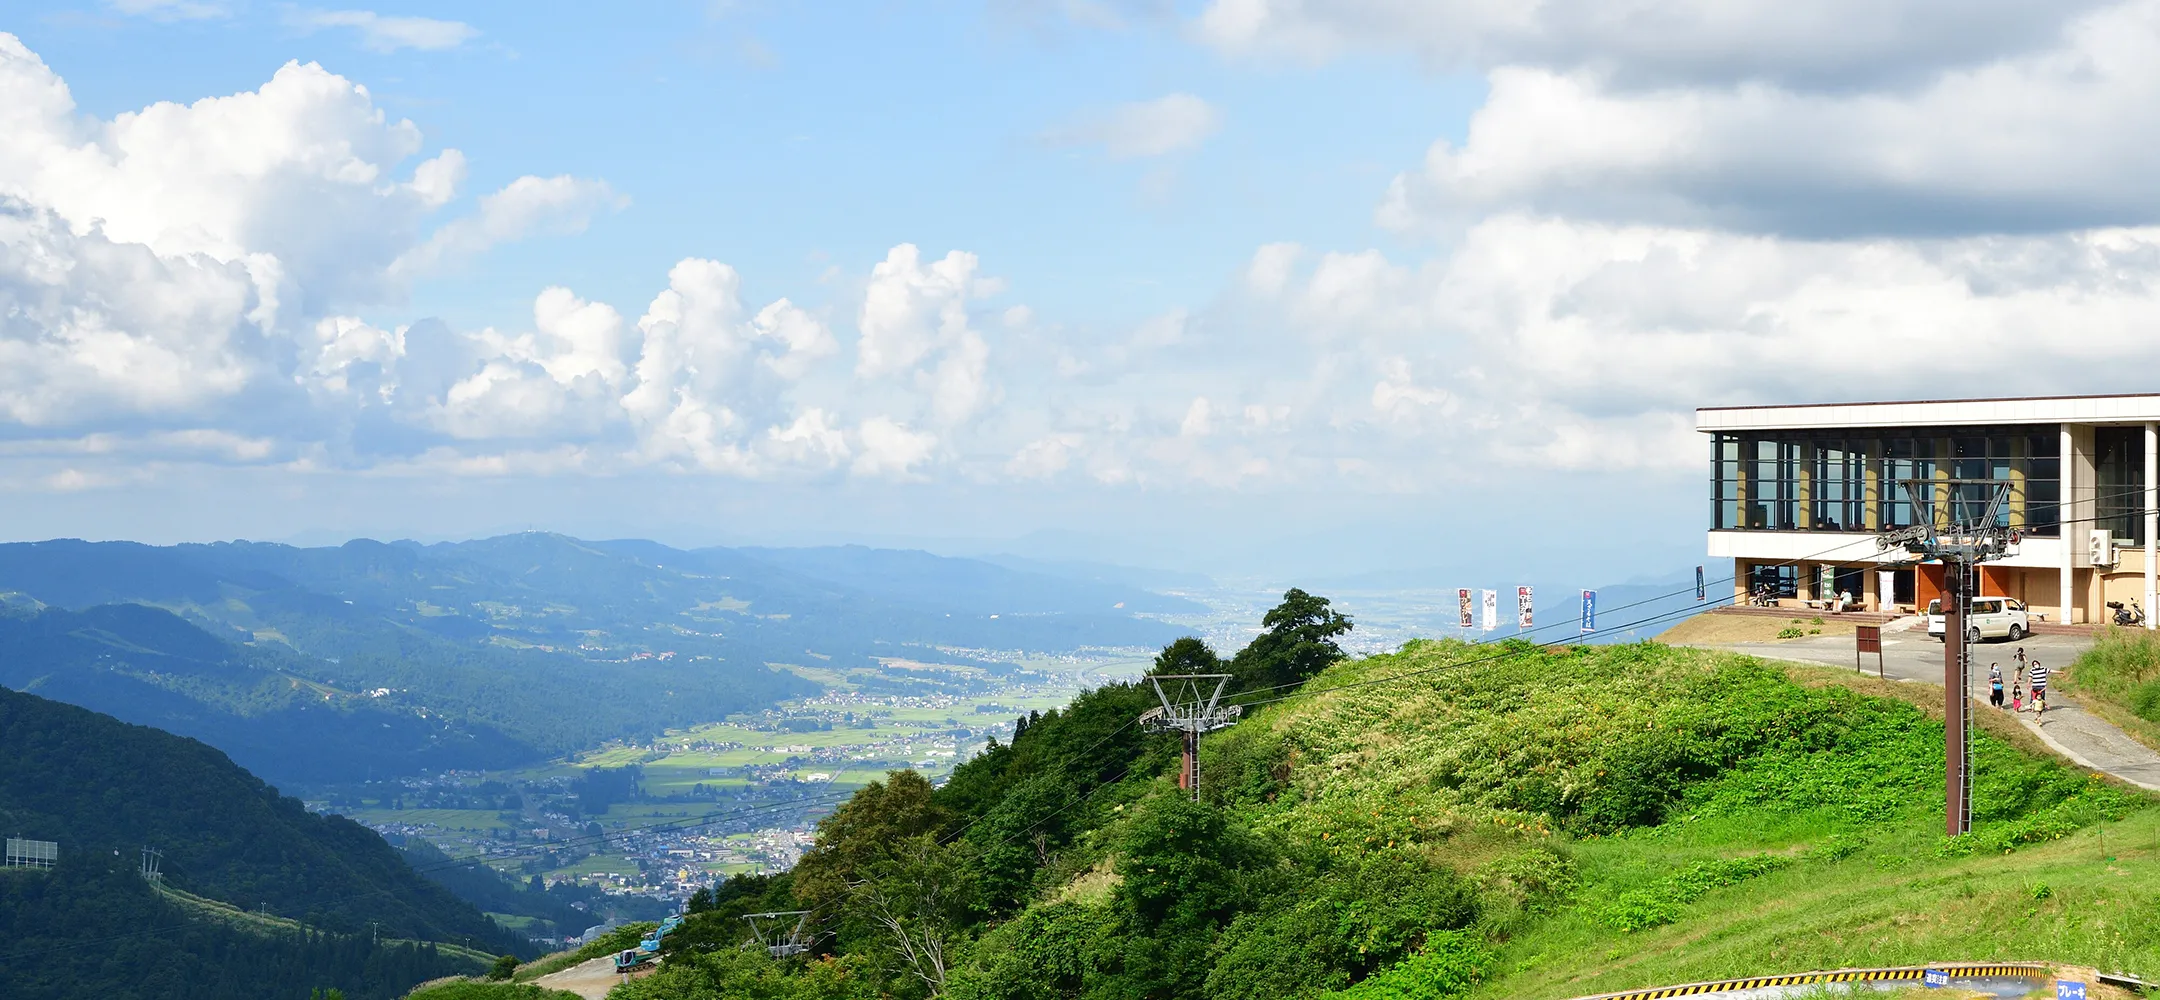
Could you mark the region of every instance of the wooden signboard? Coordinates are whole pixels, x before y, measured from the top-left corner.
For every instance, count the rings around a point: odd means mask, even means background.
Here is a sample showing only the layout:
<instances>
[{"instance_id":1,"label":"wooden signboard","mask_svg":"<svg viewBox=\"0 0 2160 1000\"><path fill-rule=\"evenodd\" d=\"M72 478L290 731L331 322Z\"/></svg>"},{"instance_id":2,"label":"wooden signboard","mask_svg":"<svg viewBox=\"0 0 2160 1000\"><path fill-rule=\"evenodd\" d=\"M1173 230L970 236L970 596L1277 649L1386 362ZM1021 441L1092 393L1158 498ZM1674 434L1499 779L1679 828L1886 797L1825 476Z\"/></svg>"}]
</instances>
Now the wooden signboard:
<instances>
[{"instance_id":1,"label":"wooden signboard","mask_svg":"<svg viewBox=\"0 0 2160 1000\"><path fill-rule=\"evenodd\" d=\"M1857 625L1856 630L1856 671L1864 670L1861 660L1862 653L1873 652L1878 655L1878 674L1881 678L1885 673L1883 659L1881 629L1880 625Z\"/></svg>"}]
</instances>

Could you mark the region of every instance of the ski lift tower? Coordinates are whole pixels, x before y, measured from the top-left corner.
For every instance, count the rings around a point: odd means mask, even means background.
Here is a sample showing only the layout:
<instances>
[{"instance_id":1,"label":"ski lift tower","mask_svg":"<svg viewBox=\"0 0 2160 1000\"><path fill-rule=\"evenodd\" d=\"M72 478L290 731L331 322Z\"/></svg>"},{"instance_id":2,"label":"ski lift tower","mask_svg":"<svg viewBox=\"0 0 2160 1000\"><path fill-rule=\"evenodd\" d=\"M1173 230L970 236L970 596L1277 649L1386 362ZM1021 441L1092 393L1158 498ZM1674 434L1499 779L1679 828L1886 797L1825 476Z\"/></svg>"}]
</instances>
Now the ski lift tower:
<instances>
[{"instance_id":1,"label":"ski lift tower","mask_svg":"<svg viewBox=\"0 0 2160 1000\"><path fill-rule=\"evenodd\" d=\"M1243 706L1219 704L1230 674L1188 674L1184 675L1151 675L1149 679L1162 705L1146 710L1138 720L1149 729L1183 732L1183 754L1179 785L1196 802L1199 797L1197 741L1201 733L1227 727L1241 717Z\"/></svg>"},{"instance_id":2,"label":"ski lift tower","mask_svg":"<svg viewBox=\"0 0 2160 1000\"><path fill-rule=\"evenodd\" d=\"M765 912L744 914L743 918L748 922L758 942L775 960L807 952L813 944L808 925L811 910ZM787 923L787 918L793 918L793 924Z\"/></svg>"},{"instance_id":3,"label":"ski lift tower","mask_svg":"<svg viewBox=\"0 0 2160 1000\"><path fill-rule=\"evenodd\" d=\"M2010 484L1994 479L1913 479L1901 483L1913 510L1915 524L1879 533L1877 551L1904 550L1907 564L1939 559L1945 570L1941 606L1945 618L1944 641L1946 834L1954 837L1971 831L1971 645L1978 635L1966 626L1971 596L1977 588L1976 567L1983 562L2016 554L2021 533L2010 526L2004 502Z\"/></svg>"}]
</instances>

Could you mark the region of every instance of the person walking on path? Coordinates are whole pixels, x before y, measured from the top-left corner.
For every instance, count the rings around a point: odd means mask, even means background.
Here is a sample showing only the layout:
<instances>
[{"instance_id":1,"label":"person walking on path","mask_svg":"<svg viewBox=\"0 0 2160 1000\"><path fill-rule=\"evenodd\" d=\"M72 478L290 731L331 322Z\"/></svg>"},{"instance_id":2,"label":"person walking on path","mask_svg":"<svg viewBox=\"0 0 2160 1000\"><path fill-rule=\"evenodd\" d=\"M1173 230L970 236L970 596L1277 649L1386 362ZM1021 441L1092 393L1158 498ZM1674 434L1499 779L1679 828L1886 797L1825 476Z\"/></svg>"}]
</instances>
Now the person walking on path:
<instances>
[{"instance_id":1,"label":"person walking on path","mask_svg":"<svg viewBox=\"0 0 2160 1000\"><path fill-rule=\"evenodd\" d=\"M2004 708L2004 683L2002 671L1998 664L1991 663L1989 672L1990 694L1990 703L1992 707L1999 709Z\"/></svg>"},{"instance_id":2,"label":"person walking on path","mask_svg":"<svg viewBox=\"0 0 2160 1000\"><path fill-rule=\"evenodd\" d=\"M2011 709L2014 713L2023 711L2023 695L2022 680L2017 680L2013 682Z\"/></svg>"},{"instance_id":3,"label":"person walking on path","mask_svg":"<svg viewBox=\"0 0 2160 1000\"><path fill-rule=\"evenodd\" d=\"M2045 713L2045 695L2049 674L2048 669L2036 658L2031 661L2029 674L2036 713Z\"/></svg>"}]
</instances>

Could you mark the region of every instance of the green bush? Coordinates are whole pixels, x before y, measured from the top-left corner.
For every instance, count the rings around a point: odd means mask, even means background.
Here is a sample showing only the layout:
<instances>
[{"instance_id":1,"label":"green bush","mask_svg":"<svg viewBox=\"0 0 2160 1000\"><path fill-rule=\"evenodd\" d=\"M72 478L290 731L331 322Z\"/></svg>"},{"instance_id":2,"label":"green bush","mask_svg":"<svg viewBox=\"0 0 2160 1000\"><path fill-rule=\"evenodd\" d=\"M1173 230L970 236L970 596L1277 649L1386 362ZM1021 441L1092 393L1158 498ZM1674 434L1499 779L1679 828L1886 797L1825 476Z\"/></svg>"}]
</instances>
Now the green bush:
<instances>
[{"instance_id":1,"label":"green bush","mask_svg":"<svg viewBox=\"0 0 2160 1000\"><path fill-rule=\"evenodd\" d=\"M1776 638L1782 639L1786 639L1802 637L1807 633L1802 629L1796 625L1783 628L1776 634Z\"/></svg>"},{"instance_id":2,"label":"green bush","mask_svg":"<svg viewBox=\"0 0 2160 1000\"><path fill-rule=\"evenodd\" d=\"M1398 849L1385 849L1340 860L1321 876L1308 882L1281 885L1266 907L1241 913L1220 937L1204 995L1214 999L1259 1000L1302 995L1345 986L1381 966L1400 959L1422 945L1431 934L1465 928L1477 914L1472 886L1451 871L1432 868L1420 856Z\"/></svg>"},{"instance_id":3,"label":"green bush","mask_svg":"<svg viewBox=\"0 0 2160 1000\"><path fill-rule=\"evenodd\" d=\"M1467 932L1450 932L1431 936L1422 951L1406 960L1345 990L1329 994L1325 1000L1450 1000L1464 995L1492 974L1493 956L1476 936Z\"/></svg>"},{"instance_id":4,"label":"green bush","mask_svg":"<svg viewBox=\"0 0 2160 1000\"><path fill-rule=\"evenodd\" d=\"M632 980L609 991L610 1000L805 1000L875 1000L880 994L856 962L850 958L775 961L762 952L728 949L680 957L662 964L657 973Z\"/></svg>"}]
</instances>

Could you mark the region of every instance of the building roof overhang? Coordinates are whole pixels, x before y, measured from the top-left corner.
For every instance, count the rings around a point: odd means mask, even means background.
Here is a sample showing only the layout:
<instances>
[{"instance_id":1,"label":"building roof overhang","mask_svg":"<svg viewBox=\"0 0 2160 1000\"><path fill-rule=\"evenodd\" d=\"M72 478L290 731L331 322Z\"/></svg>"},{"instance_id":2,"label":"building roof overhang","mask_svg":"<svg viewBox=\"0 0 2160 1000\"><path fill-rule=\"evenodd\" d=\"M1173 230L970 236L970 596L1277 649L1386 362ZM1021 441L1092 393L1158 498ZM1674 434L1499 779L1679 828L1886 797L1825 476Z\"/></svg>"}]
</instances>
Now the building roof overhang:
<instances>
[{"instance_id":1,"label":"building roof overhang","mask_svg":"<svg viewBox=\"0 0 2160 1000\"><path fill-rule=\"evenodd\" d=\"M2138 394L1897 401L1697 408L1697 430L1702 433L1830 428L2088 423L2093 424L2137 424L2160 421L2160 393Z\"/></svg>"}]
</instances>

